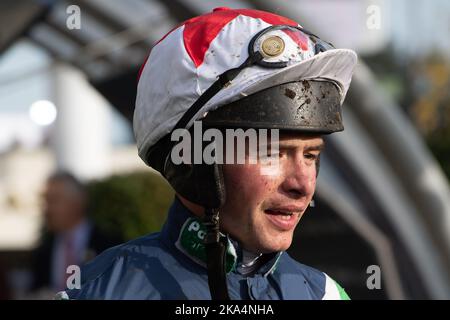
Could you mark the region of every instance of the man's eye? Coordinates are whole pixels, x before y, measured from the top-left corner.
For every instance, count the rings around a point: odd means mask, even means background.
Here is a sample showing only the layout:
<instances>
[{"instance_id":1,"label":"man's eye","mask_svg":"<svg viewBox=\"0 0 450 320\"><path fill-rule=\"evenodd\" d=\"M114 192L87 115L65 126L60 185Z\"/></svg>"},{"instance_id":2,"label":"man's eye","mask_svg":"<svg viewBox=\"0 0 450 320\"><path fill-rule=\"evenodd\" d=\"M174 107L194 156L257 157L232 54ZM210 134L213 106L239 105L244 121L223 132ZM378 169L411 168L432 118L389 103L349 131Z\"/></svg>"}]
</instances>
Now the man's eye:
<instances>
[{"instance_id":1,"label":"man's eye","mask_svg":"<svg viewBox=\"0 0 450 320\"><path fill-rule=\"evenodd\" d=\"M309 153L308 153L304 155L305 158L311 160L317 160L319 156L320 155Z\"/></svg>"}]
</instances>

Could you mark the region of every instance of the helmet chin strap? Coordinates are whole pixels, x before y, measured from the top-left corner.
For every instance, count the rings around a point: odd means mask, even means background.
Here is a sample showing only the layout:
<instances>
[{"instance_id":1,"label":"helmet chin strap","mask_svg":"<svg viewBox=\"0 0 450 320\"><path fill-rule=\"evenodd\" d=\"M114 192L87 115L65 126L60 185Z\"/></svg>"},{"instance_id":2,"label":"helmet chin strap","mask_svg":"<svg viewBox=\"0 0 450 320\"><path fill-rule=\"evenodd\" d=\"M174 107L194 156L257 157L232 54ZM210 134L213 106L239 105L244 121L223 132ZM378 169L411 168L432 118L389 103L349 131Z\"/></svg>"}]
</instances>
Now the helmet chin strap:
<instances>
[{"instance_id":1,"label":"helmet chin strap","mask_svg":"<svg viewBox=\"0 0 450 320\"><path fill-rule=\"evenodd\" d=\"M219 226L219 209L211 209L207 208L205 211L204 224L206 228L205 244L207 260L207 265L208 283L212 300L230 300L227 287L225 263L227 246L227 238L220 235Z\"/></svg>"}]
</instances>

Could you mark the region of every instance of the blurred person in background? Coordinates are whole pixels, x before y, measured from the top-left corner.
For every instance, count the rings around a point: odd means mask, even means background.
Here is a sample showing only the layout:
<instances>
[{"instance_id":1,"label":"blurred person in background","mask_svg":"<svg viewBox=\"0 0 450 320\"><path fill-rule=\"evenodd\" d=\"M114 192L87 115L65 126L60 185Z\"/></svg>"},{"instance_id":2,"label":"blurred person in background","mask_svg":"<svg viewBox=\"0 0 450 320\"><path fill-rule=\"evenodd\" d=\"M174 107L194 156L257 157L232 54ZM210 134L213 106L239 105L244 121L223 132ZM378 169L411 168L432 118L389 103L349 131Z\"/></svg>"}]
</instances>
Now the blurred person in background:
<instances>
[{"instance_id":1,"label":"blurred person in background","mask_svg":"<svg viewBox=\"0 0 450 320\"><path fill-rule=\"evenodd\" d=\"M58 290L65 289L67 277L71 275L66 272L68 265L81 265L106 249L119 243L119 241L102 233L88 218L88 195L84 185L69 172L57 172L48 178L43 195L44 209L44 231L42 241L33 253L32 264L32 280L31 291L35 293L40 292L48 292L50 297Z\"/></svg>"}]
</instances>

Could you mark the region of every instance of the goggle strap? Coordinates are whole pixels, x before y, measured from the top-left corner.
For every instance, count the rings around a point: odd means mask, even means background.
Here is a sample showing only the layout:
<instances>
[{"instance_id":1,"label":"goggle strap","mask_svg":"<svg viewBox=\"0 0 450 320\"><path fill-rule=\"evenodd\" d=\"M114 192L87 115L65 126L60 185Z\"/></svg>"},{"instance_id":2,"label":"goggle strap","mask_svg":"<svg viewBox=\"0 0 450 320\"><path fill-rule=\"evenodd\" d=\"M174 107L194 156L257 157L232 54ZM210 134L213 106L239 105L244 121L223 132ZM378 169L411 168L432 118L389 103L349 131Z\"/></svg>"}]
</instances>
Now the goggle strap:
<instances>
[{"instance_id":1,"label":"goggle strap","mask_svg":"<svg viewBox=\"0 0 450 320\"><path fill-rule=\"evenodd\" d=\"M245 68L254 64L259 61L263 59L262 53L258 52L253 55L248 57L239 67L228 70L221 74L218 78L218 80L213 83L195 102L185 113L175 126L172 132L177 129L181 128L185 128L189 122L202 107L216 94L223 88L229 84L233 79L237 77L240 72Z\"/></svg>"},{"instance_id":2,"label":"goggle strap","mask_svg":"<svg viewBox=\"0 0 450 320\"><path fill-rule=\"evenodd\" d=\"M194 102L194 103L183 115L172 130L172 132L177 129L181 128L185 128L189 122L202 107L218 92L224 87L223 80L220 79L216 81Z\"/></svg>"}]
</instances>

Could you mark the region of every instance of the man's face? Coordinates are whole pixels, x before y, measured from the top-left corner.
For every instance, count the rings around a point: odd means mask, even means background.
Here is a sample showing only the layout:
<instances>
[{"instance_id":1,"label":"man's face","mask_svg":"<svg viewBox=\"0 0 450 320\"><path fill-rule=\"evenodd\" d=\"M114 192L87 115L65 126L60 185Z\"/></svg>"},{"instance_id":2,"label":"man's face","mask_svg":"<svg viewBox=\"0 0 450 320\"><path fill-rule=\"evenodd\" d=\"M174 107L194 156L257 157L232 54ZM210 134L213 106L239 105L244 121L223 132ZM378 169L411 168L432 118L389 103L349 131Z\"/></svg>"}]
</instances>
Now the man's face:
<instances>
[{"instance_id":1,"label":"man's face","mask_svg":"<svg viewBox=\"0 0 450 320\"><path fill-rule=\"evenodd\" d=\"M49 230L55 232L63 232L70 229L80 221L84 213L84 201L83 197L64 182L59 180L51 180L47 182L45 191L43 195L44 215L46 225Z\"/></svg>"},{"instance_id":2,"label":"man's face","mask_svg":"<svg viewBox=\"0 0 450 320\"><path fill-rule=\"evenodd\" d=\"M265 253L286 250L291 244L295 228L312 199L316 184L316 161L323 146L323 139L319 136L312 136L297 134L281 134L279 144L279 162L275 174L269 175L265 174L261 163L253 164L228 164L223 166L224 177L226 189L226 201L220 213L222 229L240 242L245 249L257 253Z\"/></svg>"}]
</instances>

